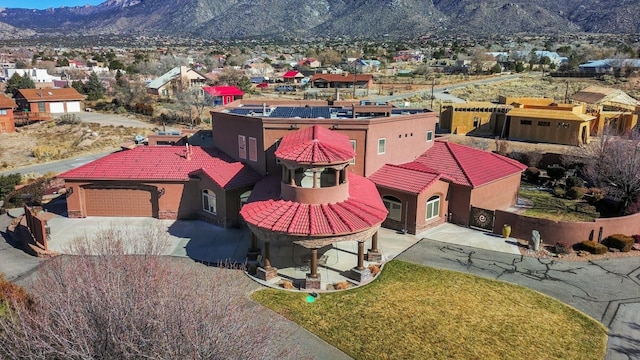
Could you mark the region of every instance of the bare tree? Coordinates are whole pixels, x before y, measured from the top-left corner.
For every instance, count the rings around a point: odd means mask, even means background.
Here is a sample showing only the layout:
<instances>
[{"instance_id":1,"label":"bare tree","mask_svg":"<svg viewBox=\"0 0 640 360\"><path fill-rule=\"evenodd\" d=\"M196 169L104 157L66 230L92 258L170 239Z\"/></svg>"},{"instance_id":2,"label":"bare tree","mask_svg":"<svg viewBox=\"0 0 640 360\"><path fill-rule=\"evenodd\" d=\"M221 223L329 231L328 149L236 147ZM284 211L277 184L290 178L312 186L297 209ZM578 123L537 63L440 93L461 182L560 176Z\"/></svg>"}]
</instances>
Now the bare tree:
<instances>
[{"instance_id":1,"label":"bare tree","mask_svg":"<svg viewBox=\"0 0 640 360\"><path fill-rule=\"evenodd\" d=\"M227 85L238 86L245 75L243 71L239 69L236 69L232 67L226 67L218 74L217 83L220 85Z\"/></svg>"},{"instance_id":2,"label":"bare tree","mask_svg":"<svg viewBox=\"0 0 640 360\"><path fill-rule=\"evenodd\" d=\"M636 130L625 136L612 136L607 134L612 132L608 131L596 142L591 143L585 148L584 159L585 163L584 172L587 178L610 195L620 199L623 205L622 211L626 210L629 205L638 200L640 193L640 135Z\"/></svg>"},{"instance_id":3,"label":"bare tree","mask_svg":"<svg viewBox=\"0 0 640 360\"><path fill-rule=\"evenodd\" d=\"M237 270L207 267L186 259L156 256L165 251L163 233L155 230L144 234L111 230L94 239L78 238L72 248L77 252L76 256L60 256L43 264L28 287L35 302L31 307L15 302L11 304L11 310L0 317L0 358L17 359L229 359L298 358L296 345L281 346L275 339L290 336L292 331L284 329L282 321L271 321L269 312L262 312L247 296L253 285Z\"/></svg>"}]
</instances>

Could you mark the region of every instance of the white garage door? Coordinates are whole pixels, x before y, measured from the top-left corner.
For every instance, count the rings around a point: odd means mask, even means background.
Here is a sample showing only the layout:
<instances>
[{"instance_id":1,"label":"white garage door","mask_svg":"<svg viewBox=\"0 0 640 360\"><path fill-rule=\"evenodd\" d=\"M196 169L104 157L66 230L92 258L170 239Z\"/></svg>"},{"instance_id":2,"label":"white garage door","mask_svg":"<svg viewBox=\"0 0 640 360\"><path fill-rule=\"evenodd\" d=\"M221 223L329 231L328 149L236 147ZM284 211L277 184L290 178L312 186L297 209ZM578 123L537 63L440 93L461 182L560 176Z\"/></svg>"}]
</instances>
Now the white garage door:
<instances>
[{"instance_id":1,"label":"white garage door","mask_svg":"<svg viewBox=\"0 0 640 360\"><path fill-rule=\"evenodd\" d=\"M80 102L79 101L75 101L73 102L68 102L66 103L67 107L67 112L80 112L81 110Z\"/></svg>"},{"instance_id":2,"label":"white garage door","mask_svg":"<svg viewBox=\"0 0 640 360\"><path fill-rule=\"evenodd\" d=\"M50 105L50 112L53 113L64 113L64 103L60 102L51 102Z\"/></svg>"}]
</instances>

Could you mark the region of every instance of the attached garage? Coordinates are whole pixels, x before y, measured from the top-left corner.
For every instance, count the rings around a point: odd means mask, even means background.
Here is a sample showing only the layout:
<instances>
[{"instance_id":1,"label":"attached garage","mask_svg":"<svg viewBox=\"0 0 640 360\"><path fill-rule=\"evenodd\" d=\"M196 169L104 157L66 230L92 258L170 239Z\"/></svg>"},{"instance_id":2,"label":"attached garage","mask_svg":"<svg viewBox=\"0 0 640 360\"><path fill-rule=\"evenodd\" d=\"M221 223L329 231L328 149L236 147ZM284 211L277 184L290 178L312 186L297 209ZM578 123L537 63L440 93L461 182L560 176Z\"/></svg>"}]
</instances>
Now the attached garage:
<instances>
[{"instance_id":1,"label":"attached garage","mask_svg":"<svg viewBox=\"0 0 640 360\"><path fill-rule=\"evenodd\" d=\"M153 217L153 208L151 191L138 189L114 188L88 188L84 190L85 196L86 212L86 216L130 217Z\"/></svg>"},{"instance_id":2,"label":"attached garage","mask_svg":"<svg viewBox=\"0 0 640 360\"><path fill-rule=\"evenodd\" d=\"M64 103L62 102L51 102L49 103L50 109L50 113L63 113L65 112Z\"/></svg>"},{"instance_id":3,"label":"attached garage","mask_svg":"<svg viewBox=\"0 0 640 360\"><path fill-rule=\"evenodd\" d=\"M66 104L67 108L67 112L80 112L81 110L81 105L79 101L75 101L73 102L67 102Z\"/></svg>"}]
</instances>

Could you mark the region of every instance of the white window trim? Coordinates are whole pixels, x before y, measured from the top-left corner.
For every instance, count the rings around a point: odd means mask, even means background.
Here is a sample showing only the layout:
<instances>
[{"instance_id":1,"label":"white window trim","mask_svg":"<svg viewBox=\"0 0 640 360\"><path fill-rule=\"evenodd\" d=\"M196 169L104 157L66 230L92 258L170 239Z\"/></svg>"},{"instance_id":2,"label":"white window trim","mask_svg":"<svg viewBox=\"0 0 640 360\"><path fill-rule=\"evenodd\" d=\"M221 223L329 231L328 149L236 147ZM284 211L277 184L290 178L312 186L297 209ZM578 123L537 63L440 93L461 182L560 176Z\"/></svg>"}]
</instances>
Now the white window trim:
<instances>
[{"instance_id":1,"label":"white window trim","mask_svg":"<svg viewBox=\"0 0 640 360\"><path fill-rule=\"evenodd\" d=\"M238 157L242 159L246 159L247 157L246 137L243 135L238 135L238 148L239 154L238 152Z\"/></svg>"},{"instance_id":2,"label":"white window trim","mask_svg":"<svg viewBox=\"0 0 640 360\"><path fill-rule=\"evenodd\" d=\"M217 201L215 193L211 190L205 189L203 190L202 191L202 207L203 211L213 215L217 215ZM209 206L205 208L205 200L206 200ZM213 208L213 211L210 209Z\"/></svg>"},{"instance_id":3,"label":"white window trim","mask_svg":"<svg viewBox=\"0 0 640 360\"><path fill-rule=\"evenodd\" d=\"M434 219L439 217L440 209L440 196L432 196L427 202L426 204L425 219L428 220ZM435 203L437 203L437 211L434 212L430 218L429 216L429 207L432 206L432 212L433 212L433 208ZM434 199L432 198L437 197Z\"/></svg>"},{"instance_id":4,"label":"white window trim","mask_svg":"<svg viewBox=\"0 0 640 360\"><path fill-rule=\"evenodd\" d=\"M403 212L402 214L403 208L402 203L403 202L390 199L386 196L383 196L382 200L385 205L386 208L388 202L389 206L387 207L391 210L392 209L392 205L398 205L399 207L399 214L398 218L394 218L392 217L392 213L390 210L386 218L397 221L402 221Z\"/></svg>"},{"instance_id":5,"label":"white window trim","mask_svg":"<svg viewBox=\"0 0 640 360\"><path fill-rule=\"evenodd\" d=\"M378 155L385 154L386 152L386 138L379 138L378 141L377 150ZM381 152L380 150L381 146L381 141L382 141L384 149Z\"/></svg>"},{"instance_id":6,"label":"white window trim","mask_svg":"<svg viewBox=\"0 0 640 360\"><path fill-rule=\"evenodd\" d=\"M432 142L433 140L433 131L427 131L426 137L426 141L428 142Z\"/></svg>"},{"instance_id":7,"label":"white window trim","mask_svg":"<svg viewBox=\"0 0 640 360\"><path fill-rule=\"evenodd\" d=\"M249 137L249 142L248 140L249 148L249 160L252 161L257 162L257 156L258 152L257 147L257 139L252 137Z\"/></svg>"}]
</instances>

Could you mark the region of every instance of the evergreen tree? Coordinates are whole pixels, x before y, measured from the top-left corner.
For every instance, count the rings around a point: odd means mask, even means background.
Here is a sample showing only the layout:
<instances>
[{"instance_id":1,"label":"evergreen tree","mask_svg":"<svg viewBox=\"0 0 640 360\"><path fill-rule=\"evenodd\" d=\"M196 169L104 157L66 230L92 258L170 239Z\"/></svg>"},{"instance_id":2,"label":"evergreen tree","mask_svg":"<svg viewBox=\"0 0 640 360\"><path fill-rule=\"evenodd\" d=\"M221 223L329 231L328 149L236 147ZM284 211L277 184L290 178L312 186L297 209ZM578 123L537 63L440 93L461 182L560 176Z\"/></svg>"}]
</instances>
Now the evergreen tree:
<instances>
[{"instance_id":1,"label":"evergreen tree","mask_svg":"<svg viewBox=\"0 0 640 360\"><path fill-rule=\"evenodd\" d=\"M87 95L87 100L94 101L103 98L105 93L105 89L103 85L95 72L92 72L87 83L85 85L85 92Z\"/></svg>"},{"instance_id":2,"label":"evergreen tree","mask_svg":"<svg viewBox=\"0 0 640 360\"><path fill-rule=\"evenodd\" d=\"M31 78L26 74L22 76L16 72L7 82L5 93L15 96L20 89L31 89L35 88L35 84Z\"/></svg>"}]
</instances>

